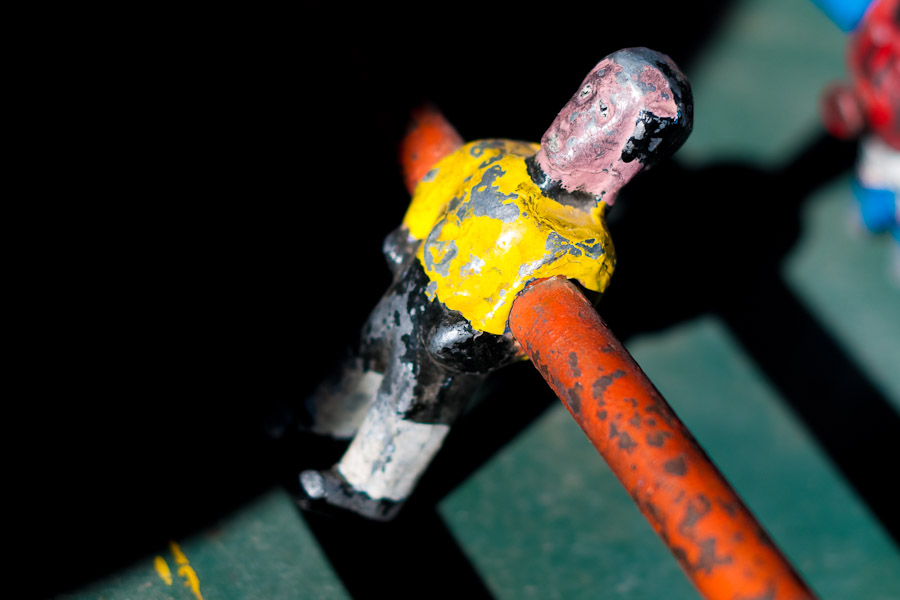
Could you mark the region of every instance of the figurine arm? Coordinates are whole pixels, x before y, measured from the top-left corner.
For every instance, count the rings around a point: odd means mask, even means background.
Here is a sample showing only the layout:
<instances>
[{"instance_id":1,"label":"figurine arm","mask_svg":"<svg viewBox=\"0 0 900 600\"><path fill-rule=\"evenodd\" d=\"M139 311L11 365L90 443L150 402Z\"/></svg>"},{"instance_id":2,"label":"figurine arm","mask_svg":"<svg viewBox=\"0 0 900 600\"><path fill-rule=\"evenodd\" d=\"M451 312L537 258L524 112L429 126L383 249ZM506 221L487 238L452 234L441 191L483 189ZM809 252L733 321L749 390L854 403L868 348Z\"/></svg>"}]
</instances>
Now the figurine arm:
<instances>
[{"instance_id":1,"label":"figurine arm","mask_svg":"<svg viewBox=\"0 0 900 600\"><path fill-rule=\"evenodd\" d=\"M410 260L414 258L419 245L420 241L411 236L407 225L401 225L388 234L384 240L382 249L389 268L392 274L395 278L401 273Z\"/></svg>"}]
</instances>

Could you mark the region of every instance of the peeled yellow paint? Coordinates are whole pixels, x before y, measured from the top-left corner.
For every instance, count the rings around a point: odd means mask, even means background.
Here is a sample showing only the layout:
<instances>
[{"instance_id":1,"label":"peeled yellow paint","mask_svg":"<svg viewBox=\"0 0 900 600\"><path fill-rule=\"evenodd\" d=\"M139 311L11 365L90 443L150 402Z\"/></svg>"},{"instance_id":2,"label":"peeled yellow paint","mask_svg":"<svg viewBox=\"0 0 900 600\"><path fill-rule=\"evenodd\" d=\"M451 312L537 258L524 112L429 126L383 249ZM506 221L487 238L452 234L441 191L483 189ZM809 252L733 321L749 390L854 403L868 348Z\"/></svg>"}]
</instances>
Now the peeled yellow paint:
<instances>
[{"instance_id":1,"label":"peeled yellow paint","mask_svg":"<svg viewBox=\"0 0 900 600\"><path fill-rule=\"evenodd\" d=\"M530 280L560 275L579 281L586 289L601 292L607 288L615 263L614 250L605 222L606 205L601 202L590 214L559 203L545 196L528 175L524 159L536 153L539 145L505 140L484 140L470 143L440 161L417 187L404 221L413 237L423 241L417 255L430 281L427 292L430 299L437 298L449 308L460 312L478 330L496 334L504 333L512 302ZM479 184L490 180L490 189ZM473 201L473 191L479 200ZM482 200L487 193L489 201Z\"/></svg>"},{"instance_id":2,"label":"peeled yellow paint","mask_svg":"<svg viewBox=\"0 0 900 600\"><path fill-rule=\"evenodd\" d=\"M161 556L156 556L154 559L154 567L160 577L167 585L171 586L173 582L173 579L171 571L165 559Z\"/></svg>"}]
</instances>

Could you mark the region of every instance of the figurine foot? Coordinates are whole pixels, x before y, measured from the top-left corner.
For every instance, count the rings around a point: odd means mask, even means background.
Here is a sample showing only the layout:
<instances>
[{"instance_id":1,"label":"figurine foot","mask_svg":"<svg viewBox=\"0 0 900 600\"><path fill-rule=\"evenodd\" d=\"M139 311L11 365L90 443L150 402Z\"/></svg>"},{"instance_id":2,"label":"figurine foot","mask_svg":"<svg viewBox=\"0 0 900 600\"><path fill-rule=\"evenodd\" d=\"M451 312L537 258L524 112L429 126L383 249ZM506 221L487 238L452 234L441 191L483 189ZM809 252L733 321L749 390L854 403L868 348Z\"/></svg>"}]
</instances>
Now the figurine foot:
<instances>
[{"instance_id":1,"label":"figurine foot","mask_svg":"<svg viewBox=\"0 0 900 600\"><path fill-rule=\"evenodd\" d=\"M335 469L323 470L304 470L299 477L302 497L297 501L301 508L314 511L324 508L324 504L353 512L366 518L379 521L388 521L393 519L404 503L389 500L373 499L366 494L355 490Z\"/></svg>"}]
</instances>

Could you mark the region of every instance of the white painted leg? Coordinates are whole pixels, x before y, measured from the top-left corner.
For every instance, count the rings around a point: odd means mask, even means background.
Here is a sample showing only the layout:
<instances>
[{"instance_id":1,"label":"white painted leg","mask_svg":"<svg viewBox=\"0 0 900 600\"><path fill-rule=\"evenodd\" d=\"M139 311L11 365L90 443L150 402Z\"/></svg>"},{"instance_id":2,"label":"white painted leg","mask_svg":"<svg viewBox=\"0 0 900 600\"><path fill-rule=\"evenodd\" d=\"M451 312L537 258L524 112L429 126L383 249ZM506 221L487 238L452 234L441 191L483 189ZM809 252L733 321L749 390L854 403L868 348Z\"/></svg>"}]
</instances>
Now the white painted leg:
<instances>
[{"instance_id":1,"label":"white painted leg","mask_svg":"<svg viewBox=\"0 0 900 600\"><path fill-rule=\"evenodd\" d=\"M450 425L418 423L404 419L384 403L374 405L367 415L352 443L338 464L337 469L341 476L358 491L363 492L373 499L382 500L402 501L408 498L420 478L441 446L450 429Z\"/></svg>"},{"instance_id":2,"label":"white painted leg","mask_svg":"<svg viewBox=\"0 0 900 600\"><path fill-rule=\"evenodd\" d=\"M328 435L338 439L348 439L354 436L373 403L384 376L373 371L364 371L361 365L362 360L357 363L348 365L338 382L327 382L320 387L312 397L307 400L307 406L314 421L308 430L321 435Z\"/></svg>"}]
</instances>

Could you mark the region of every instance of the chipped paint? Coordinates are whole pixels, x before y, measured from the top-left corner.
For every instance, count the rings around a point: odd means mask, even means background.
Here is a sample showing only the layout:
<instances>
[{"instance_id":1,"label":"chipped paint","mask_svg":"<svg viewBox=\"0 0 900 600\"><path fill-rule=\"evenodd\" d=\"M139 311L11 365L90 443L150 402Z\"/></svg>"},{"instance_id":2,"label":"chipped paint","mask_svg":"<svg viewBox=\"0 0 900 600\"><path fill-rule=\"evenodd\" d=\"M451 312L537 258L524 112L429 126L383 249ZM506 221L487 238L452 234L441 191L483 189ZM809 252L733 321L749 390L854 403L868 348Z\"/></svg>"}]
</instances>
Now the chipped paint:
<instances>
[{"instance_id":1,"label":"chipped paint","mask_svg":"<svg viewBox=\"0 0 900 600\"><path fill-rule=\"evenodd\" d=\"M162 556L156 556L154 559L154 568L161 579L169 586L171 586L173 582L172 574L168 564Z\"/></svg>"},{"instance_id":2,"label":"chipped paint","mask_svg":"<svg viewBox=\"0 0 900 600\"><path fill-rule=\"evenodd\" d=\"M620 189L644 167L670 154L685 140L691 129L692 117L692 104L689 85L674 63L667 57L646 48L631 48L618 51L606 57L585 77L580 89L558 115L542 138L542 148L536 157L538 165L552 179L558 180L570 192L583 191L602 198L604 204L612 205Z\"/></svg>"},{"instance_id":3,"label":"chipped paint","mask_svg":"<svg viewBox=\"0 0 900 600\"><path fill-rule=\"evenodd\" d=\"M500 139L474 141L445 156L419 181L403 223L412 239L421 241L416 254L429 279L426 290L429 297L462 314L476 330L503 335L512 302L530 280L559 276L576 280L586 289L601 293L607 288L615 263L615 254L604 217L619 191L637 172L674 152L689 135L692 125L692 100L689 83L669 57L645 48L628 48L607 56L593 69L544 134L541 145Z\"/></svg>"},{"instance_id":4,"label":"chipped paint","mask_svg":"<svg viewBox=\"0 0 900 600\"><path fill-rule=\"evenodd\" d=\"M200 584L199 579L194 569L190 564L188 559L181 549L180 545L173 541L169 541L170 550L174 557L177 565L179 565L177 573L184 581L184 585L190 589L196 600L204 600L200 590Z\"/></svg>"},{"instance_id":5,"label":"chipped paint","mask_svg":"<svg viewBox=\"0 0 900 600\"><path fill-rule=\"evenodd\" d=\"M396 274L396 279L373 310L363 328L360 343L353 357L343 363L343 376L326 383L307 404L318 406L322 403L338 406L346 425L355 422L356 411L343 410L345 405L361 406L346 395L357 396L360 389L373 396L350 446L335 467L324 473L307 472L301 475L301 485L308 496L380 520L390 519L409 495L442 444L450 428L487 372L521 358L521 351L509 336L498 336L476 331L459 313L452 312L439 302L429 302L425 292L429 280L418 262L410 259ZM314 416L328 416L328 411L320 410ZM470 266L479 262L470 256Z\"/></svg>"},{"instance_id":6,"label":"chipped paint","mask_svg":"<svg viewBox=\"0 0 900 600\"><path fill-rule=\"evenodd\" d=\"M184 565L179 567L178 574L180 576L185 580L184 585L189 588L197 600L203 600L203 597L200 591L200 583L197 575L193 568L189 565Z\"/></svg>"},{"instance_id":7,"label":"chipped paint","mask_svg":"<svg viewBox=\"0 0 900 600\"><path fill-rule=\"evenodd\" d=\"M371 409L351 445L337 466L338 471L357 491L367 494L371 499L403 501L410 495L418 479L442 444L450 429L449 425L416 423L405 419L390 407Z\"/></svg>"},{"instance_id":8,"label":"chipped paint","mask_svg":"<svg viewBox=\"0 0 900 600\"><path fill-rule=\"evenodd\" d=\"M528 173L525 160L537 152L539 145L505 140L484 140L470 143L437 164L438 173L432 180L420 182L404 221L412 237L425 240L418 249L418 256L430 281L429 294L453 310L459 311L477 330L497 334L504 333L512 301L530 280L560 275L577 280L586 288L600 293L607 288L614 266L614 251L605 220L605 204L590 214L551 199L534 183ZM472 277L476 265L479 277Z\"/></svg>"},{"instance_id":9,"label":"chipped paint","mask_svg":"<svg viewBox=\"0 0 900 600\"><path fill-rule=\"evenodd\" d=\"M510 330L602 456L694 584L707 600L734 600L738 598L771 598L775 600L811 600L813 595L680 420L578 290L567 280L559 278L532 283L517 299L510 316Z\"/></svg>"},{"instance_id":10,"label":"chipped paint","mask_svg":"<svg viewBox=\"0 0 900 600\"><path fill-rule=\"evenodd\" d=\"M180 565L188 565L189 562L186 556L181 549L180 545L174 541L170 541L169 546L170 546L170 550L175 558L176 563Z\"/></svg>"},{"instance_id":11,"label":"chipped paint","mask_svg":"<svg viewBox=\"0 0 900 600\"><path fill-rule=\"evenodd\" d=\"M670 59L646 49L630 49L610 55L607 68L591 71L593 79L565 107L567 129L551 127L544 144L554 153L577 159L579 169L564 171L557 162L541 163L539 144L491 138L462 145L448 124L432 109L419 114L401 147L406 183L413 197L401 227L385 239L384 252L395 280L365 324L360 344L343 368L345 386L324 385L308 403L320 427L332 434L354 430L367 400L373 399L351 445L339 463L329 471L302 475L301 484L310 497L383 520L409 495L477 385L487 373L525 356L506 324L512 306L529 281L560 276L578 281L586 289L602 293L608 286L616 258L604 217L619 188L649 161L674 151L690 130L690 89ZM583 374L592 378L564 388L569 404L577 410L588 387L601 396L623 372ZM623 431L616 443L626 453L635 452L643 442L634 432ZM571 376L582 377L582 366L575 354L568 355ZM334 403L334 395L345 400L331 415L318 403ZM600 130L615 143L596 144ZM431 162L433 148L448 150ZM539 355L531 356L544 374ZM584 168L595 174L584 180ZM652 137L666 127L665 137ZM574 102L583 108L569 112ZM621 422L620 411L610 421ZM610 119L602 127L597 119Z\"/></svg>"}]
</instances>

